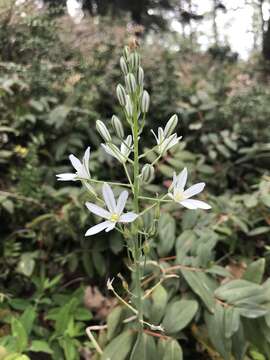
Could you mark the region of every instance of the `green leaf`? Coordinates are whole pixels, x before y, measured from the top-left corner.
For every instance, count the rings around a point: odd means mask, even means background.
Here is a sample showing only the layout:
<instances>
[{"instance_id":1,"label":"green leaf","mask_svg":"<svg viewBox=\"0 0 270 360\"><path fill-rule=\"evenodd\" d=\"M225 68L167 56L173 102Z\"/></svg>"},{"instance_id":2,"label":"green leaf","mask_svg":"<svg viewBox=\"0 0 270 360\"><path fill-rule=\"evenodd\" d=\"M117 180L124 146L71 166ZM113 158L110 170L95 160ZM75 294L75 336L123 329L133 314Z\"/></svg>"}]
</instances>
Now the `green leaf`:
<instances>
[{"instance_id":1,"label":"green leaf","mask_svg":"<svg viewBox=\"0 0 270 360\"><path fill-rule=\"evenodd\" d=\"M156 345L153 337L146 334L138 334L136 342L134 346L129 360L156 360L158 355Z\"/></svg>"},{"instance_id":2,"label":"green leaf","mask_svg":"<svg viewBox=\"0 0 270 360\"><path fill-rule=\"evenodd\" d=\"M153 324L159 324L164 314L165 309L167 304L168 296L167 292L163 286L159 285L160 286L156 287L152 294L152 303L150 311L150 319Z\"/></svg>"},{"instance_id":3,"label":"green leaf","mask_svg":"<svg viewBox=\"0 0 270 360\"><path fill-rule=\"evenodd\" d=\"M101 357L101 360L126 360L128 355L130 352L134 343L135 339L135 333L131 331L125 331L115 338L107 345Z\"/></svg>"},{"instance_id":4,"label":"green leaf","mask_svg":"<svg viewBox=\"0 0 270 360\"><path fill-rule=\"evenodd\" d=\"M201 272L196 272L182 269L181 272L182 273L184 278L195 294L197 294L201 299L210 312L214 312L215 303L214 294L213 290L210 285L209 278L205 273Z\"/></svg>"},{"instance_id":5,"label":"green leaf","mask_svg":"<svg viewBox=\"0 0 270 360\"><path fill-rule=\"evenodd\" d=\"M248 233L248 236L255 236L264 234L269 232L270 231L270 227L268 226L262 226L257 228L256 228L252 230Z\"/></svg>"},{"instance_id":6,"label":"green leaf","mask_svg":"<svg viewBox=\"0 0 270 360\"><path fill-rule=\"evenodd\" d=\"M101 277L105 275L106 270L106 266L105 262L104 257L101 252L96 252L98 251L94 252L93 253L93 257L92 257L95 268L96 269L98 273Z\"/></svg>"},{"instance_id":7,"label":"green leaf","mask_svg":"<svg viewBox=\"0 0 270 360\"><path fill-rule=\"evenodd\" d=\"M193 300L188 300L182 299L184 300L177 301L169 305L165 314L163 321L163 326L166 332L170 334L176 333L185 328L191 321L195 315L198 309L198 305L197 301Z\"/></svg>"},{"instance_id":8,"label":"green leaf","mask_svg":"<svg viewBox=\"0 0 270 360\"><path fill-rule=\"evenodd\" d=\"M214 310L214 314L210 314L209 312L205 311L205 319L207 327L209 337L216 350L220 353L225 360L230 360L231 356L230 357L232 343L231 339L226 338L225 335L226 331L225 330L225 323L224 319L225 313L224 307L217 303Z\"/></svg>"},{"instance_id":9,"label":"green leaf","mask_svg":"<svg viewBox=\"0 0 270 360\"><path fill-rule=\"evenodd\" d=\"M36 311L34 307L33 306L29 306L20 317L20 321L22 324L25 330L28 335L29 336L32 330L33 324L36 317Z\"/></svg>"},{"instance_id":10,"label":"green leaf","mask_svg":"<svg viewBox=\"0 0 270 360\"><path fill-rule=\"evenodd\" d=\"M178 342L175 340L171 340L166 342L165 353L163 359L164 360L182 360L183 358L183 354L182 349Z\"/></svg>"},{"instance_id":11,"label":"green leaf","mask_svg":"<svg viewBox=\"0 0 270 360\"><path fill-rule=\"evenodd\" d=\"M259 284L262 282L264 273L265 271L265 260L266 259L262 258L256 261L251 263L247 268L242 278L245 280L253 282Z\"/></svg>"},{"instance_id":12,"label":"green leaf","mask_svg":"<svg viewBox=\"0 0 270 360\"><path fill-rule=\"evenodd\" d=\"M107 319L107 328L108 326L107 337L108 341L110 341L114 336L120 332L121 328L121 321L123 320L124 314L124 308L120 306L117 306L111 311Z\"/></svg>"},{"instance_id":13,"label":"green leaf","mask_svg":"<svg viewBox=\"0 0 270 360\"><path fill-rule=\"evenodd\" d=\"M77 350L75 345L74 340L68 337L64 337L64 338L59 339L59 343L62 348L64 351L65 356L65 360L77 360L79 359L78 350Z\"/></svg>"},{"instance_id":14,"label":"green leaf","mask_svg":"<svg viewBox=\"0 0 270 360\"><path fill-rule=\"evenodd\" d=\"M38 340L33 340L29 349L29 351L36 352L41 352L49 354L53 354L53 350L51 349L49 345L46 341Z\"/></svg>"},{"instance_id":15,"label":"green leaf","mask_svg":"<svg viewBox=\"0 0 270 360\"><path fill-rule=\"evenodd\" d=\"M32 275L34 268L35 264L35 260L34 259L36 255L36 253L34 253L28 252L30 253L26 253L22 254L19 262L16 269L17 272L29 277Z\"/></svg>"},{"instance_id":16,"label":"green leaf","mask_svg":"<svg viewBox=\"0 0 270 360\"><path fill-rule=\"evenodd\" d=\"M92 313L87 309L85 308L79 307L81 308L77 308L74 313L74 317L76 320L83 321L88 321L92 319L93 317Z\"/></svg>"},{"instance_id":17,"label":"green leaf","mask_svg":"<svg viewBox=\"0 0 270 360\"><path fill-rule=\"evenodd\" d=\"M158 254L161 256L165 256L169 254L173 247L175 242L175 221L173 217L167 213L163 213L160 218L159 221L158 225L159 241L157 248Z\"/></svg>"},{"instance_id":18,"label":"green leaf","mask_svg":"<svg viewBox=\"0 0 270 360\"><path fill-rule=\"evenodd\" d=\"M17 345L16 350L20 353L25 352L23 351L27 350L28 344L28 338L26 330L24 328L22 323L17 319L13 317L11 320L11 330L12 336L16 339L16 343Z\"/></svg>"}]
</instances>

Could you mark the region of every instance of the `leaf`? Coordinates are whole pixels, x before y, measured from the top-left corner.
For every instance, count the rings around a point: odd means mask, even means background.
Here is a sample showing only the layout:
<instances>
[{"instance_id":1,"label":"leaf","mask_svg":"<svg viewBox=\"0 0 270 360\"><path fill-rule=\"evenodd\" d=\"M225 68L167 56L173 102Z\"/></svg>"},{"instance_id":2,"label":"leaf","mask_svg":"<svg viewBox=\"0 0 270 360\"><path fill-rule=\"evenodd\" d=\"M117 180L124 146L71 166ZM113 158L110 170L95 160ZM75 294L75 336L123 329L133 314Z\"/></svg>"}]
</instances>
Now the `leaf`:
<instances>
[{"instance_id":1,"label":"leaf","mask_svg":"<svg viewBox=\"0 0 270 360\"><path fill-rule=\"evenodd\" d=\"M184 278L188 284L194 292L196 294L200 297L209 311L212 312L214 311L215 303L214 294L213 289L211 289L208 279L208 276L202 272L196 272L182 269L181 272Z\"/></svg>"},{"instance_id":2,"label":"leaf","mask_svg":"<svg viewBox=\"0 0 270 360\"><path fill-rule=\"evenodd\" d=\"M233 307L228 307L230 308L226 308L224 312L224 318L225 326L224 324L225 330L225 337L227 338L231 338L233 334L237 332L239 328L240 324L240 314L238 310Z\"/></svg>"},{"instance_id":3,"label":"leaf","mask_svg":"<svg viewBox=\"0 0 270 360\"><path fill-rule=\"evenodd\" d=\"M74 313L74 317L76 320L83 321L88 321L92 319L93 317L92 313L87 309L85 308L79 307L81 308L77 308Z\"/></svg>"},{"instance_id":4,"label":"leaf","mask_svg":"<svg viewBox=\"0 0 270 360\"><path fill-rule=\"evenodd\" d=\"M46 341L38 340L33 340L29 349L29 351L36 352L41 352L49 354L53 354L53 350L51 349L49 345Z\"/></svg>"},{"instance_id":5,"label":"leaf","mask_svg":"<svg viewBox=\"0 0 270 360\"><path fill-rule=\"evenodd\" d=\"M165 349L165 353L163 359L164 360L182 360L183 358L183 354L182 349L178 342L175 340L170 340L169 342L168 340Z\"/></svg>"},{"instance_id":6,"label":"leaf","mask_svg":"<svg viewBox=\"0 0 270 360\"><path fill-rule=\"evenodd\" d=\"M209 312L205 311L205 319L210 340L215 347L215 348L222 356L226 360L230 360L231 347L232 345L231 339L226 339L225 334L224 308L220 304L216 303L214 314L210 314Z\"/></svg>"},{"instance_id":7,"label":"leaf","mask_svg":"<svg viewBox=\"0 0 270 360\"><path fill-rule=\"evenodd\" d=\"M255 236L267 233L270 231L270 227L268 226L263 226L256 228L252 230L248 233L248 236Z\"/></svg>"},{"instance_id":8,"label":"leaf","mask_svg":"<svg viewBox=\"0 0 270 360\"><path fill-rule=\"evenodd\" d=\"M167 333L171 334L176 333L185 328L191 321L195 315L198 309L198 305L197 301L193 300L188 300L182 299L184 300L177 301L169 305L166 312L162 323L164 328Z\"/></svg>"},{"instance_id":9,"label":"leaf","mask_svg":"<svg viewBox=\"0 0 270 360\"><path fill-rule=\"evenodd\" d=\"M16 350L20 353L21 353L26 350L27 350L28 342L28 338L26 330L24 328L22 323L17 319L13 317L11 320L11 331L12 335L16 340L16 346L17 344Z\"/></svg>"},{"instance_id":10,"label":"leaf","mask_svg":"<svg viewBox=\"0 0 270 360\"><path fill-rule=\"evenodd\" d=\"M101 357L101 360L125 360L130 352L134 343L135 339L135 333L131 331L125 331L112 340L106 347Z\"/></svg>"},{"instance_id":11,"label":"leaf","mask_svg":"<svg viewBox=\"0 0 270 360\"><path fill-rule=\"evenodd\" d=\"M156 345L153 337L143 333L144 334L138 334L136 342L134 346L129 360L156 360L158 355Z\"/></svg>"},{"instance_id":12,"label":"leaf","mask_svg":"<svg viewBox=\"0 0 270 360\"><path fill-rule=\"evenodd\" d=\"M250 281L254 283L260 284L262 282L264 273L265 271L265 260L266 259L262 258L256 261L251 263L247 268L242 278L245 280Z\"/></svg>"},{"instance_id":13,"label":"leaf","mask_svg":"<svg viewBox=\"0 0 270 360\"><path fill-rule=\"evenodd\" d=\"M28 252L30 253L24 253L22 254L19 262L16 269L17 272L29 277L32 275L34 269L35 263L34 257L32 252Z\"/></svg>"},{"instance_id":14,"label":"leaf","mask_svg":"<svg viewBox=\"0 0 270 360\"><path fill-rule=\"evenodd\" d=\"M20 317L20 320L25 330L28 335L29 336L32 330L33 324L36 317L36 311L34 307L33 306L29 306Z\"/></svg>"},{"instance_id":15,"label":"leaf","mask_svg":"<svg viewBox=\"0 0 270 360\"><path fill-rule=\"evenodd\" d=\"M123 307L119 306L117 306L111 311L107 319L107 328L108 326L107 337L108 341L109 341L120 331L121 327L121 322L123 319L124 315L124 311Z\"/></svg>"},{"instance_id":16,"label":"leaf","mask_svg":"<svg viewBox=\"0 0 270 360\"><path fill-rule=\"evenodd\" d=\"M160 286L156 287L152 294L152 305L150 311L150 319L153 324L159 324L164 314L165 309L167 304L168 296L167 292L163 286L159 285Z\"/></svg>"},{"instance_id":17,"label":"leaf","mask_svg":"<svg viewBox=\"0 0 270 360\"><path fill-rule=\"evenodd\" d=\"M172 249L174 245L175 239L175 221L173 217L167 213L163 213L160 218L159 220L158 227L159 240L160 240L157 247L158 254L161 256L166 256Z\"/></svg>"},{"instance_id":18,"label":"leaf","mask_svg":"<svg viewBox=\"0 0 270 360\"><path fill-rule=\"evenodd\" d=\"M211 274L218 275L222 277L226 277L231 278L232 276L232 274L225 268L221 266L217 265L213 265L213 266L206 270L206 272Z\"/></svg>"},{"instance_id":19,"label":"leaf","mask_svg":"<svg viewBox=\"0 0 270 360\"><path fill-rule=\"evenodd\" d=\"M74 340L68 337L64 337L64 338L59 339L59 343L62 348L63 348L65 356L65 360L78 360L79 358L78 356L78 352L74 343Z\"/></svg>"}]
</instances>

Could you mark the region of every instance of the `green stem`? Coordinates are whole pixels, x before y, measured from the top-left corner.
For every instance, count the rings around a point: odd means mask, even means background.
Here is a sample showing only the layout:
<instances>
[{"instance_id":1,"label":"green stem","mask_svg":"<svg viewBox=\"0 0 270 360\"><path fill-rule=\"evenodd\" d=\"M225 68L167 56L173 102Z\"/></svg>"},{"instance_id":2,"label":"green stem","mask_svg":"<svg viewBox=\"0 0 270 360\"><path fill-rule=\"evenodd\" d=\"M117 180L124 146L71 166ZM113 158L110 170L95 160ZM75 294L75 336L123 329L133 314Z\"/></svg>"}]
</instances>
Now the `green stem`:
<instances>
[{"instance_id":1,"label":"green stem","mask_svg":"<svg viewBox=\"0 0 270 360\"><path fill-rule=\"evenodd\" d=\"M141 254L139 244L139 232L138 225L139 224L135 223L134 240L134 254L133 252L134 260L135 287L135 293L136 299L135 301L138 313L138 329L141 333L143 329L143 313L142 298L141 281L141 277L140 258ZM138 116L136 111L134 111L133 124L133 129L134 151L134 164L133 170L134 168L133 188L134 198L133 203L134 209L137 214L139 213L139 142L138 138L139 134Z\"/></svg>"},{"instance_id":2,"label":"green stem","mask_svg":"<svg viewBox=\"0 0 270 360\"><path fill-rule=\"evenodd\" d=\"M93 178L85 180L91 182L95 183L99 183L102 184L106 183L110 185L124 187L131 187L131 185L129 184L120 183L107 181L105 179L104 181L100 180L92 179ZM77 179L82 180L86 181L84 180L86 179L79 178Z\"/></svg>"}]
</instances>

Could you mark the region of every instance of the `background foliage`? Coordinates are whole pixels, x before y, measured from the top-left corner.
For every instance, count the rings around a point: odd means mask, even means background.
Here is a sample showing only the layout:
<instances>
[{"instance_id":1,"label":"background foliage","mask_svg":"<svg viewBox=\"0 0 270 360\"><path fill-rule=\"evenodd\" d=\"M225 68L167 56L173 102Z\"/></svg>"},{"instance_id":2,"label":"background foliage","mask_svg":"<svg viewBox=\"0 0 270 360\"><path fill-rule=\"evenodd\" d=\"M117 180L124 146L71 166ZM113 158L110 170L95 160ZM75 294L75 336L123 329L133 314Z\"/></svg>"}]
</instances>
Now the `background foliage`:
<instances>
[{"instance_id":1,"label":"background foliage","mask_svg":"<svg viewBox=\"0 0 270 360\"><path fill-rule=\"evenodd\" d=\"M2 13L0 35L0 190L0 278L1 303L0 308L0 359L54 358L65 359L93 358L93 348L85 333L87 325L108 323L108 332L100 332L99 341L108 356L117 360L127 358L134 340L128 325L122 325L122 320L131 315L111 298L104 285L108 276L122 275L115 280L120 292L132 280L126 277L126 252L122 241L115 232L85 239L84 230L95 218L88 216L83 205L88 196L73 184L57 184L54 175L70 168L66 160L69 153L80 155L89 144L92 154L90 169L92 174L105 180L112 178L121 180L124 176L117 167L117 163L98 148L99 140L94 128L96 119L108 121L113 113L120 113L114 91L120 77L118 62L122 46L131 35L119 20L111 24L111 18L100 18L98 22L87 20L76 28L65 16L54 16L58 11L52 8L40 14L33 12L22 19L15 11ZM161 283L145 302L145 316L155 324L162 323L167 332L165 336L156 337L146 332L144 340L147 358L180 359L183 351L185 359L232 359L242 359L247 348L246 359L268 359L270 355L270 321L267 312L270 285L267 270L269 264L270 198L269 165L270 150L269 107L270 94L266 66L258 56L245 63L233 59L229 50L220 47L202 54L192 44L177 52L164 45L163 35L153 35L155 40L150 46L141 33L141 50L146 77L146 86L151 95L151 107L145 130L146 138L144 146L148 147L154 141L149 129L164 125L174 111L180 116L178 132L185 138L156 169L156 179L145 190L153 195L161 186L167 186L174 168L178 171L187 165L193 178L207 182L208 198L214 209L208 213L185 211L172 206L163 208L161 218L151 240L154 249L148 255L147 274L157 276L162 272L176 276ZM150 217L145 219L145 226L152 226ZM135 27L133 31L137 34L143 29ZM160 264L154 269L150 261ZM123 352L119 354L119 343ZM221 303L231 304L228 308Z\"/></svg>"}]
</instances>

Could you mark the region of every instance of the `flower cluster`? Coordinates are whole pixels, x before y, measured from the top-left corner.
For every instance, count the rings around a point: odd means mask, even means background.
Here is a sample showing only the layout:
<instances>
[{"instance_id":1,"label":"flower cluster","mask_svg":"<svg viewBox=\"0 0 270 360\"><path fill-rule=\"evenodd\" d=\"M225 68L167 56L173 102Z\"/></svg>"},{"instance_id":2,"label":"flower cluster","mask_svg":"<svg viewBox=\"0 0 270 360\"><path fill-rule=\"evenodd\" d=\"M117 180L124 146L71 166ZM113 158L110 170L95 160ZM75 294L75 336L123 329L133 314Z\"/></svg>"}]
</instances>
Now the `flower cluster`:
<instances>
[{"instance_id":1,"label":"flower cluster","mask_svg":"<svg viewBox=\"0 0 270 360\"><path fill-rule=\"evenodd\" d=\"M117 160L124 166L130 184L119 184L117 185L130 187L138 210L139 186L139 180L143 183L150 183L154 178L155 170L154 166L158 160L168 152L173 146L177 145L182 137L177 135L175 131L178 123L178 118L176 114L171 117L164 128L159 127L157 135L151 130L156 140L156 144L152 150L157 152L158 156L152 164L144 164L139 172L140 167L138 151L139 137L143 130L145 117L149 109L150 97L147 91L143 89L144 79L144 73L140 63L140 58L137 52L130 52L128 48L125 48L124 53L120 60L120 66L124 76L125 86L119 84L116 89L116 93L120 104L126 117L127 124L130 128L132 133L125 137L123 124L117 116L113 115L111 121L111 125L115 137L121 142L120 145L115 144L113 136L103 121L97 120L96 125L96 129L104 141L101 145L105 152ZM102 189L103 200L97 197L98 201L105 202L107 209L102 208L93 203L86 202L86 206L90 212L105 219L106 220L90 228L85 235L88 236L96 234L104 230L108 232L114 229L122 230L116 226L133 222L140 216L140 213L131 212L123 213L128 197L128 191L122 191L116 203L114 194L109 184L105 181L95 180L91 178L89 168L90 148L88 147L85 152L82 161L73 155L68 156L75 170L75 173L65 173L57 175L58 180L65 181L71 180L73 181L80 180L91 192L95 194L94 188L90 185L92 181L103 184ZM204 190L205 183L198 183L185 190L188 175L186 167L182 172L177 176L174 172L172 183L165 197L166 197L188 209L211 209L210 205L200 200L191 199ZM133 169L132 177L127 169L126 162L130 162ZM143 120L139 122L139 115L142 114ZM153 199L159 203L159 199Z\"/></svg>"}]
</instances>

